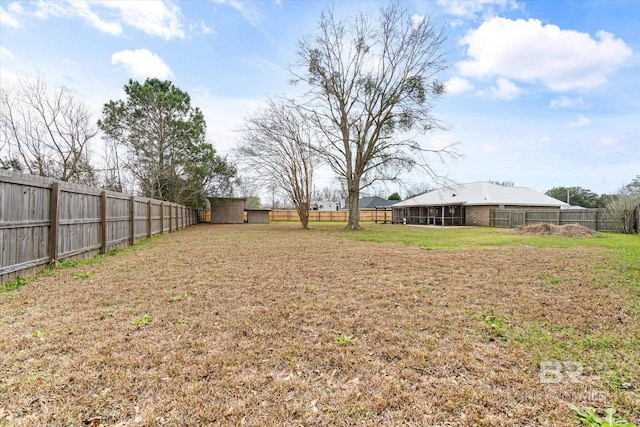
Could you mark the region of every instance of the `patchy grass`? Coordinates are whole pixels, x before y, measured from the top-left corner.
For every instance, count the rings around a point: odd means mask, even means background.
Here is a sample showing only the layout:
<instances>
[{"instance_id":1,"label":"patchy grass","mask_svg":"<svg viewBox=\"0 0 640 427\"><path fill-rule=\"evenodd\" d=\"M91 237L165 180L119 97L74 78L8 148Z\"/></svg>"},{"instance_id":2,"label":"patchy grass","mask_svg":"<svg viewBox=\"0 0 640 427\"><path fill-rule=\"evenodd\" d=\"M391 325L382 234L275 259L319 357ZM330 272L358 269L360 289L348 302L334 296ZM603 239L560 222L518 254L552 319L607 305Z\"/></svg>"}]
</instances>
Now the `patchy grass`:
<instances>
[{"instance_id":1,"label":"patchy grass","mask_svg":"<svg viewBox=\"0 0 640 427\"><path fill-rule=\"evenodd\" d=\"M27 285L29 282L29 280L21 277L17 277L17 278L7 283L0 285L0 293L12 291L18 289L23 286Z\"/></svg>"},{"instance_id":2,"label":"patchy grass","mask_svg":"<svg viewBox=\"0 0 640 427\"><path fill-rule=\"evenodd\" d=\"M312 224L312 230L300 230L296 224L277 223L268 225L199 226L147 241L133 249L55 270L23 286L0 295L0 425L22 426L53 425L128 425L338 425L575 426L579 423L572 408L593 408L596 415L615 407L615 417L636 422L640 417L640 275L640 237L605 234L582 238L519 235L510 230L475 228L442 229L379 225L355 232L342 230L343 224ZM560 382L542 382L540 365L548 361L560 362ZM89 270L94 274L81 281L73 277Z\"/></svg>"},{"instance_id":3,"label":"patchy grass","mask_svg":"<svg viewBox=\"0 0 640 427\"><path fill-rule=\"evenodd\" d=\"M338 345L342 346L350 344L352 344L355 342L355 338L351 336L347 335L340 335L335 337L334 338L334 342Z\"/></svg>"}]
</instances>

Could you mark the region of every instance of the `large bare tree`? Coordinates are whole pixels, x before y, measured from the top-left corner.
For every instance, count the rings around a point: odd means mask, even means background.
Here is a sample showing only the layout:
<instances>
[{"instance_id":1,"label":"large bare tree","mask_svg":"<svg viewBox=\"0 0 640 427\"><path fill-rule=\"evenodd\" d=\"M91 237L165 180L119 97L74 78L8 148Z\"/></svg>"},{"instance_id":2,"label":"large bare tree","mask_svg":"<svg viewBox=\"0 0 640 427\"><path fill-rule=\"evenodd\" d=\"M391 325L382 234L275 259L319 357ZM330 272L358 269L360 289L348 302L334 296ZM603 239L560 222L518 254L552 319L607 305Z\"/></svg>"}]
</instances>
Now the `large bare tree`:
<instances>
[{"instance_id":1,"label":"large bare tree","mask_svg":"<svg viewBox=\"0 0 640 427\"><path fill-rule=\"evenodd\" d=\"M323 137L317 149L339 178L345 182L348 194L349 212L348 228L360 228L358 220L358 202L361 190L379 180L396 179L401 172L420 166L433 176L437 175L431 166L429 153L444 154L455 154L452 146L433 149L420 143L416 137L441 125L432 115L433 103L444 91L444 86L435 76L447 67L440 48L446 37L442 30L436 29L428 17L413 15L402 3L393 3L380 9L379 14L375 20L361 13L352 18L338 19L331 8L321 15L318 34L300 39L297 66L293 71L294 82L305 84L309 89L306 108L310 111Z\"/></svg>"},{"instance_id":2,"label":"large bare tree","mask_svg":"<svg viewBox=\"0 0 640 427\"><path fill-rule=\"evenodd\" d=\"M89 144L98 132L87 106L70 91L62 86L50 91L41 78L34 81L21 80L15 88L3 88L0 92L0 145L9 156L9 160L14 169L20 169L34 175L45 176L67 181L92 185L96 183L95 171L89 161Z\"/></svg>"},{"instance_id":3,"label":"large bare tree","mask_svg":"<svg viewBox=\"0 0 640 427\"><path fill-rule=\"evenodd\" d=\"M315 142L314 129L309 120L293 102L281 99L276 101L269 99L265 107L253 115L248 117L242 130L243 140L236 150L246 171L251 174L254 180L266 187L277 188L286 193L295 206L303 228L308 228L314 162L317 161L312 146Z\"/></svg>"}]
</instances>

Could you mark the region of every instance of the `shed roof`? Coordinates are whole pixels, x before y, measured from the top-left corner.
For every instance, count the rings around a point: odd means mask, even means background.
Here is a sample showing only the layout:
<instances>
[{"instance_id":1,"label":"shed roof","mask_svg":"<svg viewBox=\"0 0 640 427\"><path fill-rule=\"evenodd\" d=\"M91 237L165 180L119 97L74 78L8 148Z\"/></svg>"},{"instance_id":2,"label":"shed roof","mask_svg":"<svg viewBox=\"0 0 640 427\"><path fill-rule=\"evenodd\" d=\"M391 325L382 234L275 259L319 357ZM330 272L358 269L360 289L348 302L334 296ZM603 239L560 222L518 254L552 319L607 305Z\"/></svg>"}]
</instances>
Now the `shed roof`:
<instances>
[{"instance_id":1,"label":"shed roof","mask_svg":"<svg viewBox=\"0 0 640 427\"><path fill-rule=\"evenodd\" d=\"M464 184L455 184L425 193L395 204L393 207L426 206L456 205L471 206L491 205L489 206L502 205L552 207L559 208L568 204L526 187L508 187L486 182L475 182Z\"/></svg>"}]
</instances>

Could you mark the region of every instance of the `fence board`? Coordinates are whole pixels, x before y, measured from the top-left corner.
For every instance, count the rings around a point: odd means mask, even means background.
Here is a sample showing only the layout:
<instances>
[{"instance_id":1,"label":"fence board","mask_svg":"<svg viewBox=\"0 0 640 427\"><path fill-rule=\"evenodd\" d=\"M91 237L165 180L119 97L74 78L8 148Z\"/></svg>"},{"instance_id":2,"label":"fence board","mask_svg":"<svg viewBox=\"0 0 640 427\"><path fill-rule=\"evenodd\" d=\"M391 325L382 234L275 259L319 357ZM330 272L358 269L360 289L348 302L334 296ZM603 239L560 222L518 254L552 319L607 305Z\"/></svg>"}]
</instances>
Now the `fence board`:
<instances>
[{"instance_id":1,"label":"fence board","mask_svg":"<svg viewBox=\"0 0 640 427\"><path fill-rule=\"evenodd\" d=\"M339 211L310 211L309 220L313 222L346 222L348 219L348 211L341 210ZM392 213L390 210L368 211L359 211L359 221L364 222L372 222L376 221L381 222L391 222L392 217ZM300 221L296 210L288 209L278 209L269 211L269 221Z\"/></svg>"},{"instance_id":2,"label":"fence board","mask_svg":"<svg viewBox=\"0 0 640 427\"><path fill-rule=\"evenodd\" d=\"M535 224L549 223L559 225L578 224L597 231L616 231L615 222L609 218L606 209L571 209L549 210L535 209L527 210L505 209L492 209L490 212L490 226L499 227L516 227Z\"/></svg>"},{"instance_id":3,"label":"fence board","mask_svg":"<svg viewBox=\"0 0 640 427\"><path fill-rule=\"evenodd\" d=\"M187 227L197 222L198 217L195 211L184 206L164 204L158 200L136 197L69 183L7 171L0 171L0 284L8 282L21 274L34 272L48 262L68 257L85 257L117 247L125 246L136 240L163 232L164 224L169 230L169 222L164 220L164 214L173 217L174 226L170 230ZM135 235L130 232L133 228Z\"/></svg>"},{"instance_id":4,"label":"fence board","mask_svg":"<svg viewBox=\"0 0 640 427\"><path fill-rule=\"evenodd\" d=\"M546 223L558 224L560 221L560 209L554 210L541 210L536 209L534 210L525 210L525 216L523 225L539 224Z\"/></svg>"}]
</instances>

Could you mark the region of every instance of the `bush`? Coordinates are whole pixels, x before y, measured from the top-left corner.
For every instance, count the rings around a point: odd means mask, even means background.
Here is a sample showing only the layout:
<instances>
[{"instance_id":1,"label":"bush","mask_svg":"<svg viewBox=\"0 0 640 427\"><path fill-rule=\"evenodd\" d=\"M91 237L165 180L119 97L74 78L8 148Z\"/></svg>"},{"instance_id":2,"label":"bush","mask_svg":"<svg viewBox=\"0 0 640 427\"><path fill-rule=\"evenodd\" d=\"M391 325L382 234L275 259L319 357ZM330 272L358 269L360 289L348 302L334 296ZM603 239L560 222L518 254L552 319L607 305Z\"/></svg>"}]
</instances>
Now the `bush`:
<instances>
[{"instance_id":1,"label":"bush","mask_svg":"<svg viewBox=\"0 0 640 427\"><path fill-rule=\"evenodd\" d=\"M615 222L616 230L620 232L629 234L640 231L637 228L639 211L640 209L640 193L630 191L629 189L625 187L616 195L607 202L607 212L610 218Z\"/></svg>"}]
</instances>

